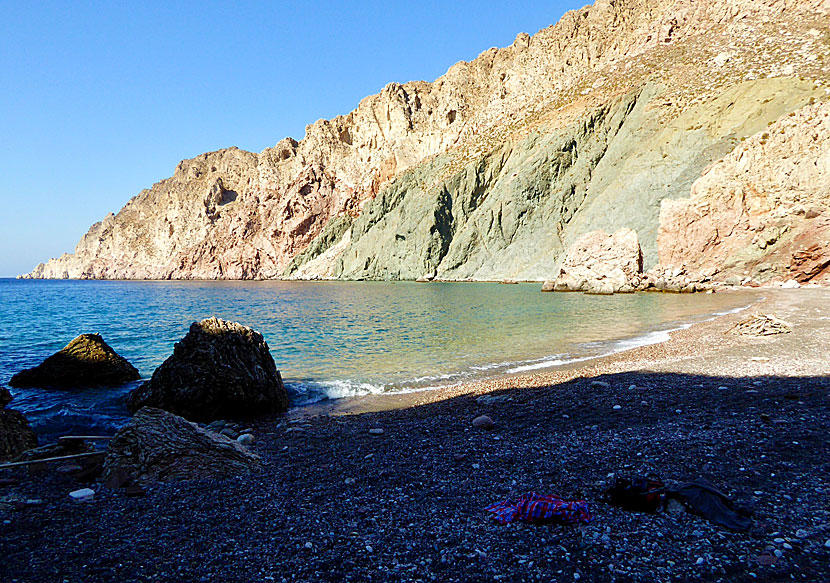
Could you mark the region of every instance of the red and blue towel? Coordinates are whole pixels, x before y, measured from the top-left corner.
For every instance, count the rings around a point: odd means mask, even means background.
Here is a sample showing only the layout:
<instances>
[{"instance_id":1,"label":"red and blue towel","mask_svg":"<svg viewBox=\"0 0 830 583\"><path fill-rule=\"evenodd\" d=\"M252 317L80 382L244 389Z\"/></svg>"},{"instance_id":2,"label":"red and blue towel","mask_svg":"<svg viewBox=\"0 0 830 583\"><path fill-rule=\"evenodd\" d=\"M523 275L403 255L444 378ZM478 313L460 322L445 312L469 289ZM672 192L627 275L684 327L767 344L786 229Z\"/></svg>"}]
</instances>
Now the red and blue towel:
<instances>
[{"instance_id":1,"label":"red and blue towel","mask_svg":"<svg viewBox=\"0 0 830 583\"><path fill-rule=\"evenodd\" d=\"M507 524L517 520L529 523L557 522L565 524L589 523L592 519L586 500L567 500L555 495L544 495L533 492L524 495L515 500L510 499L490 505L485 510L494 514L494 519L501 524Z\"/></svg>"}]
</instances>

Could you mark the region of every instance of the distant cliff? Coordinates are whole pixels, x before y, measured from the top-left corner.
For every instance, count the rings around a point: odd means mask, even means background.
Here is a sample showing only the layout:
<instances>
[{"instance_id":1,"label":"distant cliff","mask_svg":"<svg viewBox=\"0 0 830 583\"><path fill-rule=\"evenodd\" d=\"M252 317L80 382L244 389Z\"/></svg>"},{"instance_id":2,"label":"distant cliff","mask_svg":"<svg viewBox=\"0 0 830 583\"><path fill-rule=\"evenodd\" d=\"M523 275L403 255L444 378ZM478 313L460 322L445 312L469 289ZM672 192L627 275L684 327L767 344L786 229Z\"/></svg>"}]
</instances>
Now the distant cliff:
<instances>
[{"instance_id":1,"label":"distant cliff","mask_svg":"<svg viewBox=\"0 0 830 583\"><path fill-rule=\"evenodd\" d=\"M762 280L789 278L797 254L817 244L826 231L806 226L828 220L827 192L812 192L797 180L781 180L781 198L800 188L798 202L785 207L789 232L803 234L784 252L776 246L793 238L766 236L778 223L767 221L759 232L749 218L740 227L753 236L725 236L721 228L707 234L731 248L699 244L689 225L706 220L699 203L665 203L661 227L661 203L666 200L707 200L709 216L720 216L720 207L735 200L715 193L718 179L740 181L737 158L765 140L777 145L773 132L780 128L806 146L787 152L795 166L800 155L826 168L828 157L809 146L813 123L830 91L830 0L597 0L594 5L565 15L559 23L531 37L521 33L510 47L485 51L475 61L457 63L437 81L390 84L346 115L311 124L301 142L287 138L258 154L231 148L181 162L173 176L136 195L119 213L93 225L71 253L37 266L26 278L195 279L324 278L363 279L413 279L424 276L452 279L546 279L554 276L567 246L586 231L627 227L638 232L647 269L661 260L720 273L749 270ZM779 166L768 163L756 172L778 172Z\"/></svg>"}]
</instances>

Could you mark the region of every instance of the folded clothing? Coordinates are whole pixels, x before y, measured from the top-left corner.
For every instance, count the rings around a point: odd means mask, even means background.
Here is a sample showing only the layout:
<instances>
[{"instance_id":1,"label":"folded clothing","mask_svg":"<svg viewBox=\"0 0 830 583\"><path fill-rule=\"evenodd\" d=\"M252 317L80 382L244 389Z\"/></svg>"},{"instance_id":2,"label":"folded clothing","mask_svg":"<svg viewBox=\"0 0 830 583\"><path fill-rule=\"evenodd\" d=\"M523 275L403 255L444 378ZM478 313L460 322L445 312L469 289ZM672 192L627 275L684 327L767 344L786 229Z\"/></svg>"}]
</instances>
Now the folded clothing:
<instances>
[{"instance_id":1,"label":"folded clothing","mask_svg":"<svg viewBox=\"0 0 830 583\"><path fill-rule=\"evenodd\" d=\"M668 490L668 497L679 499L693 512L715 524L739 532L748 530L752 525L751 510L744 506L737 504L705 478L698 479Z\"/></svg>"},{"instance_id":2,"label":"folded clothing","mask_svg":"<svg viewBox=\"0 0 830 583\"><path fill-rule=\"evenodd\" d=\"M493 513L495 520L501 524L507 524L517 520L530 523L558 522L564 524L589 523L592 519L586 500L567 500L555 495L544 495L533 492L521 496L515 500L510 499L490 505L484 510Z\"/></svg>"}]
</instances>

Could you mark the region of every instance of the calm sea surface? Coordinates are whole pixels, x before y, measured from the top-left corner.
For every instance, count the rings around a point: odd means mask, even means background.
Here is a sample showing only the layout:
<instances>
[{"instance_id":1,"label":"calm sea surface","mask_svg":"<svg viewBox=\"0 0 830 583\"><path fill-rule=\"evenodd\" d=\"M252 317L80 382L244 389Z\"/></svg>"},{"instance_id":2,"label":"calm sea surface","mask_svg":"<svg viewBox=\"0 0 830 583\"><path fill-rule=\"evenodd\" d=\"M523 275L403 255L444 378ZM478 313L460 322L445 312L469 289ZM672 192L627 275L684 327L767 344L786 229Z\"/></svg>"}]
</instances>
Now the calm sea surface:
<instances>
[{"instance_id":1,"label":"calm sea surface","mask_svg":"<svg viewBox=\"0 0 830 583\"><path fill-rule=\"evenodd\" d=\"M578 294L541 294L539 284L327 282L170 282L34 281L0 279L0 383L6 384L15 372L36 365L81 333L96 332L139 369L145 380L172 351L173 344L185 334L192 322L211 316L237 321L263 333L296 407L327 398L340 398L376 392L414 390L460 382L464 380L550 368L579 359L664 340L670 330L751 304L755 296L747 293L697 294L692 295L638 294L603 297ZM25 412L39 432L46 434L76 431L110 432L126 420L125 397L139 382L120 387L70 390L12 389L15 399L12 406Z\"/></svg>"}]
</instances>

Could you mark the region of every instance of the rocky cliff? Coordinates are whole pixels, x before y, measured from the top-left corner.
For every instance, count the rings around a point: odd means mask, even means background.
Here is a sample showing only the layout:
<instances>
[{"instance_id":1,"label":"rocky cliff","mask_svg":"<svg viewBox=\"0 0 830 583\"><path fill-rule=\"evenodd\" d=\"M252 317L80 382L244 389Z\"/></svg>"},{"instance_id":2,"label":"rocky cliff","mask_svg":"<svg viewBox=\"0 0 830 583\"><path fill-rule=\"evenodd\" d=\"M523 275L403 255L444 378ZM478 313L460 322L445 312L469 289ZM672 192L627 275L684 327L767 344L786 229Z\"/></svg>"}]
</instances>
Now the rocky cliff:
<instances>
[{"instance_id":1,"label":"rocky cliff","mask_svg":"<svg viewBox=\"0 0 830 583\"><path fill-rule=\"evenodd\" d=\"M758 140L776 120L801 120L803 107L828 98L825 83L830 77L830 0L597 0L594 5L565 15L559 23L532 36L521 33L510 47L487 50L472 62L459 62L434 83L390 84L347 115L309 125L302 141L286 139L258 154L229 148L180 163L173 176L134 197L121 211L92 226L73 252L38 266L26 277L63 278L350 278L543 279L555 276L566 248L587 231L631 228L638 233L647 269L658 262L658 227L662 200L689 198L693 184L714 161L734 155L744 139ZM675 264L699 260L683 254L681 244L669 255ZM770 257L775 274L784 259Z\"/></svg>"}]
</instances>

